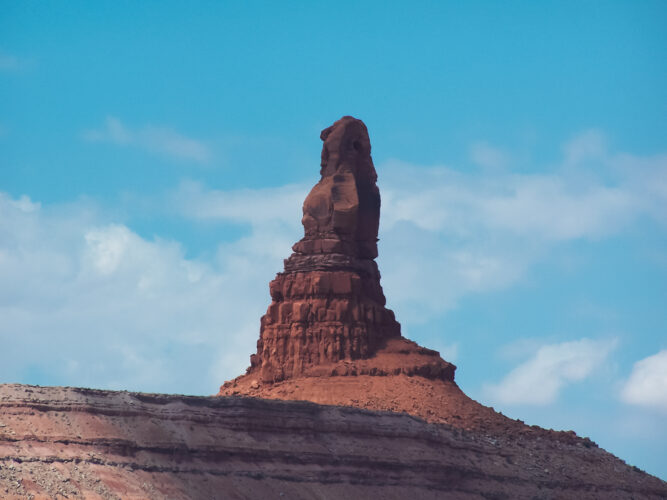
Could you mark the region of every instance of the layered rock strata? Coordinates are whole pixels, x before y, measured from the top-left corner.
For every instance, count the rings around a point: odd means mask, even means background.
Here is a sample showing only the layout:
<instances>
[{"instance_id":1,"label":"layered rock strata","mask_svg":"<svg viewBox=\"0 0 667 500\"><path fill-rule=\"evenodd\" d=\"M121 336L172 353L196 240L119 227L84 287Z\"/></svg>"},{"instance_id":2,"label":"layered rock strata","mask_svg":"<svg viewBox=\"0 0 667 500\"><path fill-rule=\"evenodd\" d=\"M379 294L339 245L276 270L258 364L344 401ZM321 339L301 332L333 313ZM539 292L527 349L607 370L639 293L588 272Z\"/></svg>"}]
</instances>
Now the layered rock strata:
<instances>
[{"instance_id":1,"label":"layered rock strata","mask_svg":"<svg viewBox=\"0 0 667 500\"><path fill-rule=\"evenodd\" d=\"M294 253L285 261L285 268L270 284L271 303L261 321L257 353L252 356L248 376L258 384L268 384L305 376L417 374L434 379L453 380L455 367L441 359L437 352L422 348L401 337L400 326L391 310L385 307L386 302L380 282L380 274L376 263L380 205L380 198L367 128L360 120L346 116L322 132L321 178L306 197L303 208L304 237L293 246ZM372 359L385 348L399 357L394 362L384 366L360 361ZM221 394L226 393L224 385Z\"/></svg>"},{"instance_id":2,"label":"layered rock strata","mask_svg":"<svg viewBox=\"0 0 667 500\"><path fill-rule=\"evenodd\" d=\"M655 499L667 497L667 483L631 467L588 440L569 434L527 427L522 433L486 433L461 431L449 426L429 424L404 414L317 405L312 403L273 401L235 397L201 397L134 393L71 388L6 385L0 385L0 498L41 500L66 498L107 499L200 499L223 498L311 499L369 498L398 499L524 499L543 498L612 499Z\"/></svg>"}]
</instances>

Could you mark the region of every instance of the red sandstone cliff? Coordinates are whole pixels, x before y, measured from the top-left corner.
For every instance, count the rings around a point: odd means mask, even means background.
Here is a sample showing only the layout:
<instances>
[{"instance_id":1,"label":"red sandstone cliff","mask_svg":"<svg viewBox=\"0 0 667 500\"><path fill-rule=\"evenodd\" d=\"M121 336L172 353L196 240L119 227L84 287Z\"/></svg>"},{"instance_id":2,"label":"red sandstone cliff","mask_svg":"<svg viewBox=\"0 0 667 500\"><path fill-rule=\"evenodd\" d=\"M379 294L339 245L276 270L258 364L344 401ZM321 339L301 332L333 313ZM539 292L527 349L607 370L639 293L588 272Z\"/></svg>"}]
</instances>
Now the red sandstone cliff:
<instances>
[{"instance_id":1,"label":"red sandstone cliff","mask_svg":"<svg viewBox=\"0 0 667 500\"><path fill-rule=\"evenodd\" d=\"M323 406L305 402L274 401L242 397L200 397L133 393L57 387L50 388L0 384L0 499L103 499L107 500L170 499L377 499L536 499L658 499L667 497L667 484L626 464L589 441L570 434L525 427L520 433L466 432L447 425L430 424L408 415L391 412L371 412L355 408Z\"/></svg>"}]
</instances>

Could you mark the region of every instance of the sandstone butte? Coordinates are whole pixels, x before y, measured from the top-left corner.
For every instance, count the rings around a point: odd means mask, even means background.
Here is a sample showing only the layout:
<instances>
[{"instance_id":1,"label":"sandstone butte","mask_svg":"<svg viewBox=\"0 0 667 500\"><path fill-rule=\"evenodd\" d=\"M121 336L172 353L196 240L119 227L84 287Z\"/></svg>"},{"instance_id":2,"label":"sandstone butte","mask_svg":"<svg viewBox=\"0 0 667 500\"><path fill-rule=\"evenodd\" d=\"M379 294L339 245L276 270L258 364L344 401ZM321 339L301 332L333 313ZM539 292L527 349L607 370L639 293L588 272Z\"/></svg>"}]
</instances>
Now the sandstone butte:
<instances>
[{"instance_id":1,"label":"sandstone butte","mask_svg":"<svg viewBox=\"0 0 667 500\"><path fill-rule=\"evenodd\" d=\"M223 384L218 396L204 397L135 393L69 388L0 384L0 498L205 499L219 498L352 499L667 499L667 483L627 464L576 433L547 430L508 418L468 398L454 382L455 367L435 352L402 337L400 326L386 304L376 263L380 204L367 127L358 119L344 117L322 132L321 178L308 195L303 206L304 237L295 244L283 270L270 284L271 303L261 320L260 337L246 374Z\"/></svg>"}]
</instances>

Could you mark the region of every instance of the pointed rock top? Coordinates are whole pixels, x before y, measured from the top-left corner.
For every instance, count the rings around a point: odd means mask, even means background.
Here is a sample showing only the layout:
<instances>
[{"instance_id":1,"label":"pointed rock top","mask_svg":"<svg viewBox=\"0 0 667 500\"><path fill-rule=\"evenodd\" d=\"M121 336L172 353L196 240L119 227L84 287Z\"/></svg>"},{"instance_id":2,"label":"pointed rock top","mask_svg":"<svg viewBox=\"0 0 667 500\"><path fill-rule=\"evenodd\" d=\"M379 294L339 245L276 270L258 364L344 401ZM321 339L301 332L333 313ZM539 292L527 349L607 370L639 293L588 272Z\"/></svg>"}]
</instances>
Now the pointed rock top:
<instances>
[{"instance_id":1,"label":"pointed rock top","mask_svg":"<svg viewBox=\"0 0 667 500\"><path fill-rule=\"evenodd\" d=\"M324 142L321 155L321 173L323 177L345 172L352 172L356 178L361 179L368 183L376 183L377 177L371 157L371 146L367 129L364 122L351 116L344 116L332 125L321 132L320 139Z\"/></svg>"},{"instance_id":2,"label":"pointed rock top","mask_svg":"<svg viewBox=\"0 0 667 500\"><path fill-rule=\"evenodd\" d=\"M437 352L423 348L401 336L400 326L391 310L385 307L386 301L380 282L380 274L376 263L380 200L367 129L363 122L346 115L321 133L323 144L320 179L307 196L303 206L304 237L293 246L294 252L285 262L284 271L279 273L269 286L272 301L260 323L260 337L247 374L223 386L220 395L236 390L261 391L265 385L304 378L368 375L372 376L415 375L432 380L453 381L455 367L440 358Z\"/></svg>"},{"instance_id":3,"label":"pointed rock top","mask_svg":"<svg viewBox=\"0 0 667 500\"><path fill-rule=\"evenodd\" d=\"M296 253L308 255L322 253L329 254L334 253L347 255L364 259L374 259L377 255L377 240L380 211L380 195L376 184L377 176L370 153L371 149L367 128L362 121L349 116L345 116L321 132L320 138L324 141L321 158L321 179L312 189L304 202L302 222L304 226L305 237L293 247Z\"/></svg>"}]
</instances>

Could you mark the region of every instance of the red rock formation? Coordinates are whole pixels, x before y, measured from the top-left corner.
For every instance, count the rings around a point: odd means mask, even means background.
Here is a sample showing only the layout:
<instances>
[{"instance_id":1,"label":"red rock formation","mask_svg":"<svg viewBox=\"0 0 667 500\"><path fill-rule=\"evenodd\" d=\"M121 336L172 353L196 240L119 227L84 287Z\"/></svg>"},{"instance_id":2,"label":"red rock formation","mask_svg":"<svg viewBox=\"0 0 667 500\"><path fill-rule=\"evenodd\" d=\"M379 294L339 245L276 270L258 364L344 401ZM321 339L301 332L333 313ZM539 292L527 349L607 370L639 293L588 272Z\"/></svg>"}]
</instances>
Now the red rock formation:
<instances>
[{"instance_id":1,"label":"red rock formation","mask_svg":"<svg viewBox=\"0 0 667 500\"><path fill-rule=\"evenodd\" d=\"M667 483L629 466L589 441L568 433L531 428L495 433L465 432L446 425L433 425L403 414L318 405L305 402L272 401L238 397L201 397L134 393L86 389L0 384L0 499L124 499L304 499L377 498L388 499L524 499L547 498L606 499L658 499L667 497ZM392 377L368 377L377 381Z\"/></svg>"},{"instance_id":2,"label":"red rock formation","mask_svg":"<svg viewBox=\"0 0 667 500\"><path fill-rule=\"evenodd\" d=\"M322 178L305 200L303 221L306 234L270 287L272 302L262 320L258 348L247 374L223 385L220 395L244 395L270 399L305 399L313 402L391 411L373 412L301 402L271 401L245 397L203 397L143 394L71 388L45 388L0 384L0 498L88 498L114 499L211 498L379 498L394 499L551 498L612 499L667 498L667 484L632 467L571 432L548 431L512 420L468 398L454 382L454 367L435 353L400 336L400 327L385 302L375 261L380 201L365 125L347 116L323 132Z\"/></svg>"},{"instance_id":3,"label":"red rock formation","mask_svg":"<svg viewBox=\"0 0 667 500\"><path fill-rule=\"evenodd\" d=\"M270 283L272 303L262 318L257 353L252 356L248 376L259 383L271 383L303 376L407 373L453 381L454 366L441 360L436 352L422 348L400 337L400 327L392 311L386 308L376 259L380 208L380 194L376 184L377 176L370 153L371 149L366 127L361 121L346 115L321 133L323 144L320 181L312 188L303 205L304 238L293 246L294 253L285 262L285 270ZM373 358L381 350L388 347L390 351L405 354L397 363L382 367L369 363L357 363L351 368L350 362Z\"/></svg>"},{"instance_id":4,"label":"red rock formation","mask_svg":"<svg viewBox=\"0 0 667 500\"><path fill-rule=\"evenodd\" d=\"M386 307L375 259L380 202L366 129L359 120L345 117L323 132L322 178L304 201L304 238L294 246L294 254L285 261L285 268L270 285L272 303L262 320L257 354L253 354L247 374L225 383L220 390L220 396L249 396L266 399L299 400L379 411L404 412L434 424L428 432L460 433L480 447L472 451L456 439L451 447L427 438L424 457L436 449L449 458L480 469L458 473L459 465L435 466L443 484L429 483L437 498L661 498L666 484L655 478L646 483L627 486L627 477L639 481L638 471L612 460L589 440L579 438L572 432L552 432L511 419L467 397L454 381L454 366L441 359L438 353L420 346L400 336L400 326ZM415 485L401 497L426 498L425 492ZM371 496L390 498L389 492L377 490ZM412 473L420 477L419 466ZM482 448L491 443L495 450ZM505 476L504 467L511 469Z\"/></svg>"}]
</instances>

